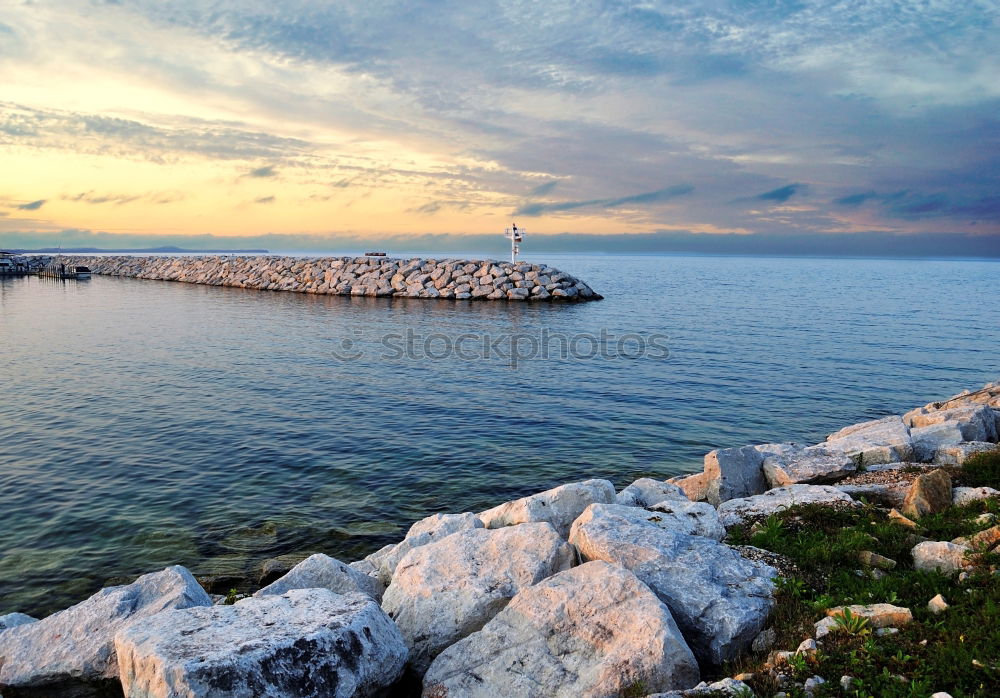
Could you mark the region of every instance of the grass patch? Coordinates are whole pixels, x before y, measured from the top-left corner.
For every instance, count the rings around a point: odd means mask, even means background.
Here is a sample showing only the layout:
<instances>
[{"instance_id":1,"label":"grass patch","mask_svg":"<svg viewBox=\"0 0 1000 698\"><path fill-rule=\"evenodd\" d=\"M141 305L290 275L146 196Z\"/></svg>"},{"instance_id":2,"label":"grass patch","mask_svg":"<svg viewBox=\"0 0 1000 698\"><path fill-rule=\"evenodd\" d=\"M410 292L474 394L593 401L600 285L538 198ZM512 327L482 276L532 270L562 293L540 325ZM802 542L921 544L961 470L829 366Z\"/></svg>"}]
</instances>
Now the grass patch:
<instances>
[{"instance_id":1,"label":"grass patch","mask_svg":"<svg viewBox=\"0 0 1000 698\"><path fill-rule=\"evenodd\" d=\"M985 486L1000 490L1000 447L989 451L985 451L974 454L967 459L962 466L963 482L972 487L978 487Z\"/></svg>"},{"instance_id":2,"label":"grass patch","mask_svg":"<svg viewBox=\"0 0 1000 698\"><path fill-rule=\"evenodd\" d=\"M884 511L868 504L854 509L809 505L790 508L751 527L739 527L730 532L731 543L753 545L787 556L801 571L801 576L779 581L776 607L770 622L778 636L775 649L794 650L802 640L814 635L814 623L824 617L830 607L855 604L889 603L911 609L915 620L897 634L880 636L858 619L845 619L846 632L833 632L825 638L820 652L814 657L797 659L788 669L799 682L817 674L827 681L813 695L830 696L918 698L943 690L958 698L1000 696L1000 577L991 573L1000 561L998 553L981 554L970 577L960 584L954 577L913 570L907 530L889 521ZM1000 506L995 500L983 500L920 519L925 535L937 541L972 534L988 526L974 521L981 513L997 513ZM729 672L749 671L755 674L749 682L761 697L784 689L790 697L802 694L793 687L779 688L774 676L756 669L764 657L746 657L725 669ZM865 570L857 559L862 550L873 551L897 561L897 566L889 572ZM931 614L926 603L940 592L950 606L942 615ZM839 678L847 674L855 679L849 691L842 691Z\"/></svg>"}]
</instances>

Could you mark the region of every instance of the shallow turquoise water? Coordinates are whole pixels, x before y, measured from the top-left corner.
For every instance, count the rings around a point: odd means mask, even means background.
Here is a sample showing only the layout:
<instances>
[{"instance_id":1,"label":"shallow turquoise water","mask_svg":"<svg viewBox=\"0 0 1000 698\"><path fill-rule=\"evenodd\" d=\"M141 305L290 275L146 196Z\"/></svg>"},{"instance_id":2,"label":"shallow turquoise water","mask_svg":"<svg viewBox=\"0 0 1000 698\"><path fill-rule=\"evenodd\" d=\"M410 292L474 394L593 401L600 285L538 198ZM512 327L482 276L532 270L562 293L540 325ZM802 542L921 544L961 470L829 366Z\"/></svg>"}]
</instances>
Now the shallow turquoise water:
<instances>
[{"instance_id":1,"label":"shallow turquoise water","mask_svg":"<svg viewBox=\"0 0 1000 698\"><path fill-rule=\"evenodd\" d=\"M0 280L0 347L3 357L0 412L0 611L49 612L86 596L110 579L181 563L200 573L251 575L260 560L287 552L320 550L349 561L402 536L410 522L435 511L474 511L523 494L584 477L607 477L621 485L644 473L665 476L697 469L710 448L777 440L814 441L847 424L909 408L1000 377L1000 264L992 262L683 257L548 256L543 260L586 280L607 299L573 306L311 296L103 277L76 283L34 278ZM481 337L518 337L522 350L545 329L572 339L587 354L590 334L611 333L610 351L621 334L668 335L669 357L632 355L620 358L532 358L512 367L509 358L482 355ZM393 358L391 349L409 329L418 355L427 337L436 356L463 334L466 356ZM352 341L356 360L337 359L346 339Z\"/></svg>"}]
</instances>

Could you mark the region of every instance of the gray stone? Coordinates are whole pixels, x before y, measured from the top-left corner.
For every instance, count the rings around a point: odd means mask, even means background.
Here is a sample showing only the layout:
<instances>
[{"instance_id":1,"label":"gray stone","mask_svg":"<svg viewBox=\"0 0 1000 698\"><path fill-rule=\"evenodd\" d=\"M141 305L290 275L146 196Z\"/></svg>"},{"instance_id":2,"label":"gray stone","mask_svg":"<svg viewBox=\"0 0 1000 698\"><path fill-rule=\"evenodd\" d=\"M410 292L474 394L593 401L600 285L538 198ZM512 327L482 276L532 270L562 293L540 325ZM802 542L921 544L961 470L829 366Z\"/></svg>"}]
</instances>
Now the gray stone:
<instances>
[{"instance_id":1,"label":"gray stone","mask_svg":"<svg viewBox=\"0 0 1000 698\"><path fill-rule=\"evenodd\" d=\"M253 594L257 598L282 594L293 589L323 588L339 594L363 593L379 601L384 589L377 579L358 571L335 559L324 554L314 554L297 565L284 576Z\"/></svg>"},{"instance_id":2,"label":"gray stone","mask_svg":"<svg viewBox=\"0 0 1000 698\"><path fill-rule=\"evenodd\" d=\"M704 472L707 478L706 497L708 502L715 506L730 499L759 494L767 490L767 484L762 470L763 456L759 450L752 446L715 450L707 454L704 459Z\"/></svg>"},{"instance_id":3,"label":"gray stone","mask_svg":"<svg viewBox=\"0 0 1000 698\"><path fill-rule=\"evenodd\" d=\"M942 446L937 449L934 456L933 463L940 465L963 465L968 458L977 453L993 450L997 448L997 444L986 442L964 442L949 446Z\"/></svg>"},{"instance_id":4,"label":"gray stone","mask_svg":"<svg viewBox=\"0 0 1000 698\"><path fill-rule=\"evenodd\" d=\"M665 482L678 486L691 501L706 501L709 481L708 475L704 472L700 472L685 476L679 476L670 478Z\"/></svg>"},{"instance_id":5,"label":"gray stone","mask_svg":"<svg viewBox=\"0 0 1000 698\"><path fill-rule=\"evenodd\" d=\"M640 478L629 485L616 495L615 503L630 506L645 508L667 500L677 500L690 501L682 489L675 484L650 478Z\"/></svg>"},{"instance_id":6,"label":"gray stone","mask_svg":"<svg viewBox=\"0 0 1000 698\"><path fill-rule=\"evenodd\" d=\"M448 648L434 661L424 678L424 696L443 695L477 698L551 696L569 698L580 696L619 696L639 685L648 691L687 687L697 682L700 674L694 657L682 637L667 607L632 573L614 564L591 562L560 573L518 593L507 607L478 631Z\"/></svg>"},{"instance_id":7,"label":"gray stone","mask_svg":"<svg viewBox=\"0 0 1000 698\"><path fill-rule=\"evenodd\" d=\"M952 503L958 506L984 499L1000 497L1000 491L990 487L954 487L952 491L953 496Z\"/></svg>"},{"instance_id":8,"label":"gray stone","mask_svg":"<svg viewBox=\"0 0 1000 698\"><path fill-rule=\"evenodd\" d=\"M956 427L961 436L960 441L981 441L988 442L997 440L996 418L993 410L985 405L966 405L922 413L919 409L912 411L905 416L908 425L913 429L924 428L937 425L950 424Z\"/></svg>"},{"instance_id":9,"label":"gray stone","mask_svg":"<svg viewBox=\"0 0 1000 698\"><path fill-rule=\"evenodd\" d=\"M615 499L615 490L613 484L606 480L594 479L565 485L503 504L478 514L487 528L491 529L531 522L547 522L553 525L559 534L565 537L574 520L592 503L613 503Z\"/></svg>"},{"instance_id":10,"label":"gray stone","mask_svg":"<svg viewBox=\"0 0 1000 698\"><path fill-rule=\"evenodd\" d=\"M594 504L587 508L574 524L576 526L593 520L606 518L613 522L629 522L641 525L651 524L663 529L693 535L702 536L719 541L725 537L726 531L715 508L705 502L691 502L687 500L672 500L662 502L648 509L612 504Z\"/></svg>"},{"instance_id":11,"label":"gray stone","mask_svg":"<svg viewBox=\"0 0 1000 698\"><path fill-rule=\"evenodd\" d=\"M952 486L950 476L943 470L937 470L918 476L911 484L900 510L904 515L913 519L940 512L952 505Z\"/></svg>"},{"instance_id":12,"label":"gray stone","mask_svg":"<svg viewBox=\"0 0 1000 698\"><path fill-rule=\"evenodd\" d=\"M966 554L971 550L967 547L948 542L929 541L917 544L911 551L915 569L923 571L932 571L936 570L946 574L951 574L959 572L970 567L971 563L966 558Z\"/></svg>"},{"instance_id":13,"label":"gray stone","mask_svg":"<svg viewBox=\"0 0 1000 698\"><path fill-rule=\"evenodd\" d=\"M721 521L727 528L769 516L796 505L805 504L817 504L846 506L850 507L859 505L850 495L833 486L825 485L803 485L799 484L772 489L762 494L744 498L730 500L722 503L718 510Z\"/></svg>"},{"instance_id":14,"label":"gray stone","mask_svg":"<svg viewBox=\"0 0 1000 698\"><path fill-rule=\"evenodd\" d=\"M15 612L0 616L0 633L10 628L36 622L39 620L23 613Z\"/></svg>"},{"instance_id":15,"label":"gray stone","mask_svg":"<svg viewBox=\"0 0 1000 698\"><path fill-rule=\"evenodd\" d=\"M399 562L410 550L443 538L458 531L484 527L483 522L474 514L468 513L460 514L434 514L413 524L402 542L393 546L386 546L367 558L377 568L379 578L386 587L390 582Z\"/></svg>"},{"instance_id":16,"label":"gray stone","mask_svg":"<svg viewBox=\"0 0 1000 698\"><path fill-rule=\"evenodd\" d=\"M910 433L913 446L913 459L922 462L930 462L934 460L938 451L956 446L964 441L962 431L957 422L949 421L922 427L912 428Z\"/></svg>"},{"instance_id":17,"label":"gray stone","mask_svg":"<svg viewBox=\"0 0 1000 698\"><path fill-rule=\"evenodd\" d=\"M764 475L771 488L794 484L812 484L831 483L848 476L858 470L853 458L840 451L828 449L822 446L789 448L783 452L765 455L762 467Z\"/></svg>"},{"instance_id":18,"label":"gray stone","mask_svg":"<svg viewBox=\"0 0 1000 698\"><path fill-rule=\"evenodd\" d=\"M909 461L913 459L913 451L909 430L900 416L890 416L881 419L864 422L847 427L829 436L824 444L826 448L841 451L854 458L862 466L877 464Z\"/></svg>"},{"instance_id":19,"label":"gray stone","mask_svg":"<svg viewBox=\"0 0 1000 698\"><path fill-rule=\"evenodd\" d=\"M548 522L520 524L495 530L473 529L460 531L433 543L414 548L400 562L383 599L383 609L396 621L410 649L410 663L418 673L423 673L442 650L485 625L521 590L571 566L573 559L572 549Z\"/></svg>"},{"instance_id":20,"label":"gray stone","mask_svg":"<svg viewBox=\"0 0 1000 698\"><path fill-rule=\"evenodd\" d=\"M755 695L748 685L742 681L729 677L710 683L704 681L687 690L678 690L652 694L645 698L754 698Z\"/></svg>"},{"instance_id":21,"label":"gray stone","mask_svg":"<svg viewBox=\"0 0 1000 698\"><path fill-rule=\"evenodd\" d=\"M276 698L316 698L378 695L401 675L408 652L398 629L371 598L364 594L339 595L327 589L295 589L281 595L247 599L230 606L177 610L160 614L118 633L115 643L121 666L121 681L126 698L197 696L204 698L228 698L234 696L272 696Z\"/></svg>"},{"instance_id":22,"label":"gray stone","mask_svg":"<svg viewBox=\"0 0 1000 698\"><path fill-rule=\"evenodd\" d=\"M115 633L134 625L145 625L151 617L166 610L212 605L211 599L184 567L174 566L159 572L141 576L132 584L105 588L81 603L36 622L17 626L0 633L0 686L16 689L28 688L70 692L68 687L77 682L94 682L118 677L119 668L113 641Z\"/></svg>"},{"instance_id":23,"label":"gray stone","mask_svg":"<svg viewBox=\"0 0 1000 698\"><path fill-rule=\"evenodd\" d=\"M663 529L656 522L634 517L617 516L615 512L606 510L599 516L582 516L573 526L569 539L583 560L602 560L616 563L631 571L652 589L669 608L696 656L702 663L716 665L733 658L749 645L763 627L773 604L773 579L779 572L771 566L746 559L734 550L712 539Z\"/></svg>"}]
</instances>

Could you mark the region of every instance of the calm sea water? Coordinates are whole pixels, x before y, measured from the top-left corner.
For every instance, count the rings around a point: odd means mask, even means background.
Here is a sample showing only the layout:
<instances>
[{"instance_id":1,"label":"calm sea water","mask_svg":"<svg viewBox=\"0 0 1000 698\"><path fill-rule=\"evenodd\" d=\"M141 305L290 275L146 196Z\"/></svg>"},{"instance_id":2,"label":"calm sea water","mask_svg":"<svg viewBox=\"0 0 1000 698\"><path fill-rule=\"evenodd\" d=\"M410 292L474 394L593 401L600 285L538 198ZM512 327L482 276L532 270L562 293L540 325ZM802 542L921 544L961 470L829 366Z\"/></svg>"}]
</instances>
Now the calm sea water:
<instances>
[{"instance_id":1,"label":"calm sea water","mask_svg":"<svg viewBox=\"0 0 1000 698\"><path fill-rule=\"evenodd\" d=\"M779 440L816 441L843 425L909 408L1000 377L1000 264L991 262L681 257L548 256L543 260L585 279L607 299L573 306L314 296L99 277L83 283L32 278L0 280L0 391L0 610L45 614L85 597L108 581L180 563L200 574L251 576L261 560L288 552L324 551L348 562L402 536L411 522L436 511L477 511L502 501L579 478L606 477L621 485L647 473L662 477L699 469L703 454L712 448ZM627 356L590 358L560 357L558 337L577 338L577 354L587 355L602 330L612 354L619 336L635 332L643 342L661 334L668 349L639 357L635 340L623 343ZM511 364L504 339L515 335L523 352L546 330L551 333L551 353ZM407 332L412 336L412 356L398 356ZM445 353L463 335L463 357ZM482 336L491 338L490 356L484 356Z\"/></svg>"}]
</instances>

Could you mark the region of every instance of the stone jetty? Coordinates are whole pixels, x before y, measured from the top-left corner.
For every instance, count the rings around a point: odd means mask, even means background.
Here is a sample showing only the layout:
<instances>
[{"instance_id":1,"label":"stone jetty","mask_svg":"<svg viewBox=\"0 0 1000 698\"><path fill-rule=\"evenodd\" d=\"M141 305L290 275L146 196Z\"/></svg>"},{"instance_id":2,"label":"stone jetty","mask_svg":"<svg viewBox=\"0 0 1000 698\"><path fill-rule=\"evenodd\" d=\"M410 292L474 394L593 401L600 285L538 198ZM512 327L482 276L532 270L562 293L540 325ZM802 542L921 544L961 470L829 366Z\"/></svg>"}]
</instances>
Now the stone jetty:
<instances>
[{"instance_id":1,"label":"stone jetty","mask_svg":"<svg viewBox=\"0 0 1000 698\"><path fill-rule=\"evenodd\" d=\"M546 265L520 261L515 263L504 261L373 257L301 257L218 255L205 256L63 256L64 264L88 266L95 274L255 289L333 295L513 301L518 302L576 302L598 300L602 297L581 280Z\"/></svg>"},{"instance_id":2,"label":"stone jetty","mask_svg":"<svg viewBox=\"0 0 1000 698\"><path fill-rule=\"evenodd\" d=\"M919 519L956 505L999 497L990 487L953 487L950 474L971 454L996 448L1000 429L1000 382L947 400L839 430L820 444L756 444L711 451L701 473L668 479L642 478L619 490L604 478L569 483L476 513L435 514L413 524L404 539L352 563L316 553L253 595L237 600L210 597L184 567L171 567L101 591L77 605L40 620L16 612L0 616L0 691L5 697L123 695L129 698L169 697L422 695L426 698L571 696L675 698L750 695L750 673L715 681L728 663L768 652L776 640L775 616L789 560L760 548L735 544L733 536L788 508L801 505L878 515L912 539L912 568L960 578L971 574L974 553L1000 549L1000 529L991 513L980 515L968 536L940 542L912 534ZM790 695L810 695L826 680L803 674L842 629L885 636L924 617L890 603L894 597L825 609L798 648L771 652L766 664L775 679ZM845 564L888 575L898 562L868 550ZM141 273L147 263L112 257L105 268ZM947 613L948 603L940 595L926 602L931 614ZM859 497L897 497L879 510ZM173 261L162 260L154 273L172 276ZM883 474L889 485L850 481ZM779 666L796 666L799 673L780 675Z\"/></svg>"}]
</instances>

